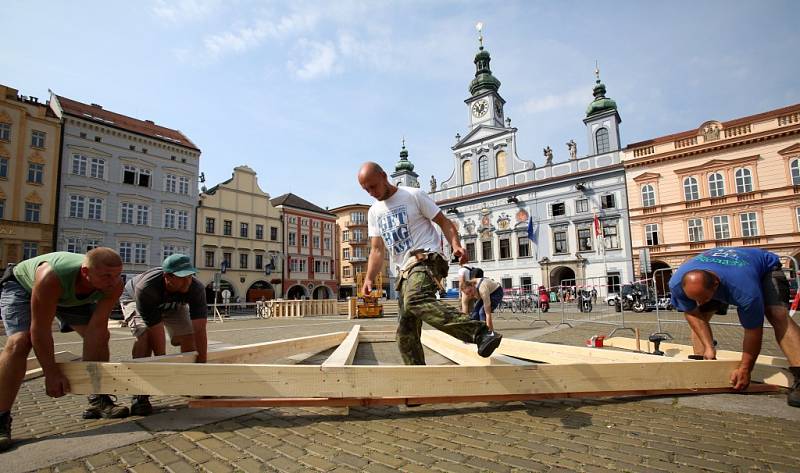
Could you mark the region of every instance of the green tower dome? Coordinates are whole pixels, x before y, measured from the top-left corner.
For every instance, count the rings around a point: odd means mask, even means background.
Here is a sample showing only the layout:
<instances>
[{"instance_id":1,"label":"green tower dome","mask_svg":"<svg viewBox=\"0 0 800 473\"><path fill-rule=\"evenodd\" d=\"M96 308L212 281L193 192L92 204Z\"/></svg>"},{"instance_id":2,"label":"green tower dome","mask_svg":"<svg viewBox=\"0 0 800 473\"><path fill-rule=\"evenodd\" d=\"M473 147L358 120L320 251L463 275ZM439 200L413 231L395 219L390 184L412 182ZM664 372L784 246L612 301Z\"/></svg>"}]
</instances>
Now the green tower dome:
<instances>
[{"instance_id":1,"label":"green tower dome","mask_svg":"<svg viewBox=\"0 0 800 473\"><path fill-rule=\"evenodd\" d=\"M593 91L594 99L587 108L587 117L609 110L617 110L617 105L615 101L609 98L605 97L606 89L605 85L599 80L599 73Z\"/></svg>"},{"instance_id":2,"label":"green tower dome","mask_svg":"<svg viewBox=\"0 0 800 473\"><path fill-rule=\"evenodd\" d=\"M499 80L492 75L489 64L491 60L489 52L484 49L481 44L478 52L475 57L474 61L476 68L475 78L470 82L469 91L474 96L482 92L489 91L493 91L497 92L501 84Z\"/></svg>"},{"instance_id":3,"label":"green tower dome","mask_svg":"<svg viewBox=\"0 0 800 473\"><path fill-rule=\"evenodd\" d=\"M404 171L413 172L415 166L408 159L408 152L404 144L403 145L400 154L400 159L396 165L395 171L398 172Z\"/></svg>"}]
</instances>

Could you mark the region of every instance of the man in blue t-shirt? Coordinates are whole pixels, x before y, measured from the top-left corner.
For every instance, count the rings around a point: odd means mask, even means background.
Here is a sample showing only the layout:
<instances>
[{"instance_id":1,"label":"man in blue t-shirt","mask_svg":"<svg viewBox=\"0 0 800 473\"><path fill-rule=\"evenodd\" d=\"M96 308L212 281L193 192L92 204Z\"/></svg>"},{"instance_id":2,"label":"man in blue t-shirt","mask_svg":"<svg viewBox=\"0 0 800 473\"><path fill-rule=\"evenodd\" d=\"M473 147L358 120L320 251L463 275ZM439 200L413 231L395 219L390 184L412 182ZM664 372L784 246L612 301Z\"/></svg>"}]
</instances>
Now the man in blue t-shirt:
<instances>
[{"instance_id":1,"label":"man in blue t-shirt","mask_svg":"<svg viewBox=\"0 0 800 473\"><path fill-rule=\"evenodd\" d=\"M772 324L779 345L789 361L789 369L794 376L794 382L789 392L787 401L791 406L800 407L800 327L788 315L788 283L777 255L760 249L727 247L708 250L681 265L671 278L669 284L672 302L676 309L684 312L691 329L695 355L702 355L706 359L716 359L716 352L709 320L715 314L725 314L729 305L737 306L740 324L745 328L741 364L731 375L731 382L736 390L744 389L749 385L751 372L761 349L764 317Z\"/></svg>"}]
</instances>

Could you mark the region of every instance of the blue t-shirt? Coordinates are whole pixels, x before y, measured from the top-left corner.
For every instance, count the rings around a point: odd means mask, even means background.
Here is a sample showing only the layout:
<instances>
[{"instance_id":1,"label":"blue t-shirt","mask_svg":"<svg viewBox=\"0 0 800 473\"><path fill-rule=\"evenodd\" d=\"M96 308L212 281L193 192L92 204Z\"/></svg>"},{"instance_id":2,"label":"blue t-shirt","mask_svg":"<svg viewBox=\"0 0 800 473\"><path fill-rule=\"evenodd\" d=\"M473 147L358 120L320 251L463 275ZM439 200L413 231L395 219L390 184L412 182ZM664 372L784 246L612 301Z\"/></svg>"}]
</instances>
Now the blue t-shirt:
<instances>
[{"instance_id":1,"label":"blue t-shirt","mask_svg":"<svg viewBox=\"0 0 800 473\"><path fill-rule=\"evenodd\" d=\"M754 248L744 248L728 247L708 250L681 265L672 276L669 283L672 303L676 309L685 312L697 308L696 302L688 298L681 287L681 280L686 273L693 270L707 270L715 274L720 280L720 284L712 299L727 304L737 306L740 324L747 329L762 327L764 319L764 303L761 285L762 278L769 273L780 264L779 257L773 253Z\"/></svg>"}]
</instances>

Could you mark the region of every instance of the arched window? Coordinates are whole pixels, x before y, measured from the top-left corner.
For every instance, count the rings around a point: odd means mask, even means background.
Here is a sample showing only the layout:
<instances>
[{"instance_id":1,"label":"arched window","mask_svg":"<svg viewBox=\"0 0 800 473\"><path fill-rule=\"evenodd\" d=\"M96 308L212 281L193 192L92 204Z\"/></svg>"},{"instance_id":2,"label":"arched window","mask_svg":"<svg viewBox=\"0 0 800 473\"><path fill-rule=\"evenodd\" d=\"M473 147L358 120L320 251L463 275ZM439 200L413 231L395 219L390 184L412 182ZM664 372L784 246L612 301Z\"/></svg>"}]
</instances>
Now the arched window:
<instances>
[{"instance_id":1,"label":"arched window","mask_svg":"<svg viewBox=\"0 0 800 473\"><path fill-rule=\"evenodd\" d=\"M596 133L595 137L597 154L601 154L610 151L609 133L606 128L600 128Z\"/></svg>"},{"instance_id":2,"label":"arched window","mask_svg":"<svg viewBox=\"0 0 800 473\"><path fill-rule=\"evenodd\" d=\"M506 175L506 151L501 151L497 153L495 158L496 162L497 175L498 177Z\"/></svg>"},{"instance_id":3,"label":"arched window","mask_svg":"<svg viewBox=\"0 0 800 473\"><path fill-rule=\"evenodd\" d=\"M650 207L655 206L655 193L653 185L647 184L642 187L641 191L642 201L642 207Z\"/></svg>"},{"instance_id":4,"label":"arched window","mask_svg":"<svg viewBox=\"0 0 800 473\"><path fill-rule=\"evenodd\" d=\"M714 198L719 197L723 197L725 194L725 188L724 179L721 173L713 173L708 176L709 192L710 197Z\"/></svg>"},{"instance_id":5,"label":"arched window","mask_svg":"<svg viewBox=\"0 0 800 473\"><path fill-rule=\"evenodd\" d=\"M685 200L688 201L699 200L699 191L698 182L695 177L686 177L683 183Z\"/></svg>"},{"instance_id":6,"label":"arched window","mask_svg":"<svg viewBox=\"0 0 800 473\"><path fill-rule=\"evenodd\" d=\"M792 185L796 186L800 186L800 159L794 159L790 164L791 175L792 179Z\"/></svg>"},{"instance_id":7,"label":"arched window","mask_svg":"<svg viewBox=\"0 0 800 473\"><path fill-rule=\"evenodd\" d=\"M735 176L737 193L748 193L753 191L752 175L750 170L747 168L740 168L735 171Z\"/></svg>"},{"instance_id":8,"label":"arched window","mask_svg":"<svg viewBox=\"0 0 800 473\"><path fill-rule=\"evenodd\" d=\"M489 168L488 159L485 155L479 158L479 181L485 180L489 178Z\"/></svg>"},{"instance_id":9,"label":"arched window","mask_svg":"<svg viewBox=\"0 0 800 473\"><path fill-rule=\"evenodd\" d=\"M462 164L462 179L464 184L467 184L473 182L472 167L472 162L469 160L465 160Z\"/></svg>"}]
</instances>

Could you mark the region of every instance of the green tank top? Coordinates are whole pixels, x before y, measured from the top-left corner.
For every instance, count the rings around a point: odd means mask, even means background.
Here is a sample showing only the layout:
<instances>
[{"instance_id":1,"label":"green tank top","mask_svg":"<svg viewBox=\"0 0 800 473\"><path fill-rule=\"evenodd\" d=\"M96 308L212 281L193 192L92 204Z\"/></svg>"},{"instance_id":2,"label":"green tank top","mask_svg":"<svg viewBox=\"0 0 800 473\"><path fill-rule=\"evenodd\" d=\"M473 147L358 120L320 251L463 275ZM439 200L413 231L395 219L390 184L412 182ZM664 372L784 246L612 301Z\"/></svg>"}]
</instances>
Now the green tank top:
<instances>
[{"instance_id":1,"label":"green tank top","mask_svg":"<svg viewBox=\"0 0 800 473\"><path fill-rule=\"evenodd\" d=\"M78 306L97 302L106 295L100 291L94 291L87 296L79 299L75 293L75 284L85 255L68 252L51 252L21 262L14 267L14 275L18 282L28 293L32 293L36 270L43 263L47 262L60 280L62 288L62 294L58 301L58 306L69 307Z\"/></svg>"}]
</instances>

